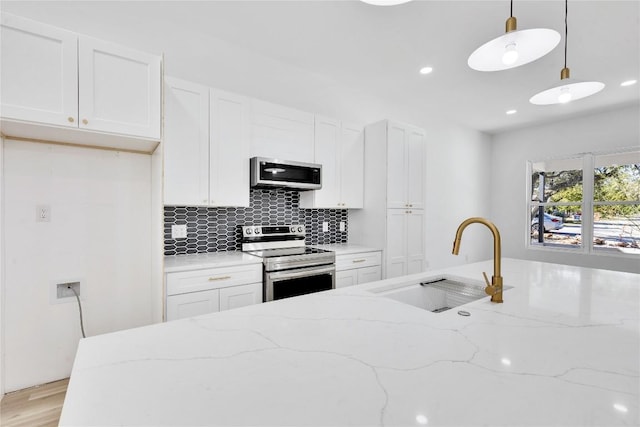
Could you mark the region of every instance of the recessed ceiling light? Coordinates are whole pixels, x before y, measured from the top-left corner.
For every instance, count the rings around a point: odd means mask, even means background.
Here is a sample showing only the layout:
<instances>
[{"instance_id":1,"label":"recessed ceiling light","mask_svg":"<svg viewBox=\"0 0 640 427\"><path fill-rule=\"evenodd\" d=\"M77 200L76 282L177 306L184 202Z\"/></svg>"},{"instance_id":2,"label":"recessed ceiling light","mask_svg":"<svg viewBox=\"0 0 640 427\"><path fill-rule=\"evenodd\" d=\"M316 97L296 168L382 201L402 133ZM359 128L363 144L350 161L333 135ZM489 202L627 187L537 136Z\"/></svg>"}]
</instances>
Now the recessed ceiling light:
<instances>
[{"instance_id":1,"label":"recessed ceiling light","mask_svg":"<svg viewBox=\"0 0 640 427\"><path fill-rule=\"evenodd\" d=\"M627 86L631 86L637 83L637 80L633 79L634 80L628 80L621 83L620 86L626 87Z\"/></svg>"},{"instance_id":2,"label":"recessed ceiling light","mask_svg":"<svg viewBox=\"0 0 640 427\"><path fill-rule=\"evenodd\" d=\"M425 74L430 74L433 70L433 68L431 67L424 67L419 70L420 74L427 75Z\"/></svg>"},{"instance_id":3,"label":"recessed ceiling light","mask_svg":"<svg viewBox=\"0 0 640 427\"><path fill-rule=\"evenodd\" d=\"M613 407L617 410L621 412L626 413L628 412L628 408L626 406L619 404L614 404Z\"/></svg>"},{"instance_id":4,"label":"recessed ceiling light","mask_svg":"<svg viewBox=\"0 0 640 427\"><path fill-rule=\"evenodd\" d=\"M508 115L512 115L517 113L517 110L513 109L509 110L507 110L506 113Z\"/></svg>"}]
</instances>

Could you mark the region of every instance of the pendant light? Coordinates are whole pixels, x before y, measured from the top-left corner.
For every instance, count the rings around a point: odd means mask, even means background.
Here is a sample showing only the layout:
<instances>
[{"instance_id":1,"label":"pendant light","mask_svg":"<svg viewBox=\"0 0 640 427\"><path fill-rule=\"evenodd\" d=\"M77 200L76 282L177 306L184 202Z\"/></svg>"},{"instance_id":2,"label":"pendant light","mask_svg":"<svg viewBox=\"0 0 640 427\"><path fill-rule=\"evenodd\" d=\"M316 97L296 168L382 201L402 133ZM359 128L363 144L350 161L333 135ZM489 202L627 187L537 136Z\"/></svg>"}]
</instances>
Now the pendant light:
<instances>
[{"instance_id":1,"label":"pendant light","mask_svg":"<svg viewBox=\"0 0 640 427\"><path fill-rule=\"evenodd\" d=\"M468 58L468 66L479 71L498 71L517 67L531 62L544 56L557 46L561 38L559 33L555 30L542 28L522 30L517 30L517 21L513 14L513 0L511 0L511 13L506 22L506 33L484 44L475 50Z\"/></svg>"},{"instance_id":2,"label":"pendant light","mask_svg":"<svg viewBox=\"0 0 640 427\"><path fill-rule=\"evenodd\" d=\"M529 101L533 104L538 105L542 105L563 104L575 100L590 96L602 90L606 84L595 81L581 81L570 78L570 71L567 65L567 49L568 27L567 21L568 9L568 0L565 0L565 34L564 57L564 67L561 71L561 82L531 97Z\"/></svg>"}]
</instances>

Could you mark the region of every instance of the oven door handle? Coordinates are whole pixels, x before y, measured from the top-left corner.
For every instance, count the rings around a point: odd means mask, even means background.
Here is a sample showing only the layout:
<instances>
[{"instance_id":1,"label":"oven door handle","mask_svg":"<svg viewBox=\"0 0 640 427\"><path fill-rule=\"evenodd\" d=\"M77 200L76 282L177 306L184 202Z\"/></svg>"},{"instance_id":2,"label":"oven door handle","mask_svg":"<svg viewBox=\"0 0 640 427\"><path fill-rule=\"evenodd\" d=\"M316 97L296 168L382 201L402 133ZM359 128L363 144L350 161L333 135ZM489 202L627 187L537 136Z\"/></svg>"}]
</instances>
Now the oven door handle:
<instances>
[{"instance_id":1,"label":"oven door handle","mask_svg":"<svg viewBox=\"0 0 640 427\"><path fill-rule=\"evenodd\" d=\"M335 266L333 265L320 268L316 267L297 269L293 271L273 272L267 273L270 280L286 279L309 276L313 276L328 273L332 275L335 271Z\"/></svg>"}]
</instances>

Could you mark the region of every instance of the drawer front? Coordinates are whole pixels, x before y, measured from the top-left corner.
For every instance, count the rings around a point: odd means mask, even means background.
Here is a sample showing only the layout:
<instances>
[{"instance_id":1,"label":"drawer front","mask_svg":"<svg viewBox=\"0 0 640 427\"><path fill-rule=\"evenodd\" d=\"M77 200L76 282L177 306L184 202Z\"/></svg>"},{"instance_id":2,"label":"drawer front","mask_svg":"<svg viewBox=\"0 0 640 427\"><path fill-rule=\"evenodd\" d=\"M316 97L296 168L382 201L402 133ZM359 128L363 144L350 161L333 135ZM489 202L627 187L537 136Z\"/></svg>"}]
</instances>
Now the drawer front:
<instances>
[{"instance_id":1,"label":"drawer front","mask_svg":"<svg viewBox=\"0 0 640 427\"><path fill-rule=\"evenodd\" d=\"M167 296L221 288L238 285L262 282L262 264L255 264L253 265L248 265L209 269L171 273L167 273Z\"/></svg>"},{"instance_id":2,"label":"drawer front","mask_svg":"<svg viewBox=\"0 0 640 427\"><path fill-rule=\"evenodd\" d=\"M336 271L340 271L359 268L381 265L381 251L374 251L376 252L371 252L343 255L336 255Z\"/></svg>"},{"instance_id":3,"label":"drawer front","mask_svg":"<svg viewBox=\"0 0 640 427\"><path fill-rule=\"evenodd\" d=\"M381 266L371 266L373 267L368 267L356 270L357 272L357 283L360 284L381 280Z\"/></svg>"},{"instance_id":4,"label":"drawer front","mask_svg":"<svg viewBox=\"0 0 640 427\"><path fill-rule=\"evenodd\" d=\"M166 320L168 321L186 318L201 315L217 312L219 311L219 290L209 290L180 295L171 296L167 298L166 315Z\"/></svg>"}]
</instances>

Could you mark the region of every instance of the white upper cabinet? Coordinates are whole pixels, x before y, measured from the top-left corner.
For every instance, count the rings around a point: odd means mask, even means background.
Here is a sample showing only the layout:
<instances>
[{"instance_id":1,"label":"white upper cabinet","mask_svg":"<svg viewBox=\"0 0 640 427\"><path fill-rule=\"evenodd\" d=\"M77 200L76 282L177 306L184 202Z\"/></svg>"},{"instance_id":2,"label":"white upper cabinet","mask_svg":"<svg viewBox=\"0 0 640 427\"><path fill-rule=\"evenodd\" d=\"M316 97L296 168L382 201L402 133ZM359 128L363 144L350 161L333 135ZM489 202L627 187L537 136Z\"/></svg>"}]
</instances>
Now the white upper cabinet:
<instances>
[{"instance_id":1,"label":"white upper cabinet","mask_svg":"<svg viewBox=\"0 0 640 427\"><path fill-rule=\"evenodd\" d=\"M424 209L424 157L425 135L422 130L405 125L389 122L387 130L388 134L387 155L388 162L387 185L387 202L388 208L413 208Z\"/></svg>"},{"instance_id":2,"label":"white upper cabinet","mask_svg":"<svg viewBox=\"0 0 640 427\"><path fill-rule=\"evenodd\" d=\"M165 76L165 124L164 147L164 204L169 205L188 206L209 204L209 88L204 86Z\"/></svg>"},{"instance_id":3,"label":"white upper cabinet","mask_svg":"<svg viewBox=\"0 0 640 427\"><path fill-rule=\"evenodd\" d=\"M304 112L279 105L251 98L251 118L250 157L263 157L312 163L314 158L314 114Z\"/></svg>"},{"instance_id":4,"label":"white upper cabinet","mask_svg":"<svg viewBox=\"0 0 640 427\"><path fill-rule=\"evenodd\" d=\"M79 76L79 126L86 129L160 139L161 99L161 57L133 50L97 39L81 36L79 42L79 58L78 62Z\"/></svg>"},{"instance_id":5,"label":"white upper cabinet","mask_svg":"<svg viewBox=\"0 0 640 427\"><path fill-rule=\"evenodd\" d=\"M210 93L210 140L209 173L210 180L209 193L209 205L214 206L226 206L249 207L249 119L250 103L248 98L216 89L212 89Z\"/></svg>"},{"instance_id":6,"label":"white upper cabinet","mask_svg":"<svg viewBox=\"0 0 640 427\"><path fill-rule=\"evenodd\" d=\"M77 128L78 110L77 34L8 14L2 12L0 37L1 45L1 113L4 118L23 120Z\"/></svg>"},{"instance_id":7,"label":"white upper cabinet","mask_svg":"<svg viewBox=\"0 0 640 427\"><path fill-rule=\"evenodd\" d=\"M343 124L337 120L316 116L315 120L314 143L314 163L322 164L322 189L313 191L302 192L300 198L300 206L304 208L325 208L336 209L363 208L364 178L364 131L362 127Z\"/></svg>"},{"instance_id":8,"label":"white upper cabinet","mask_svg":"<svg viewBox=\"0 0 640 427\"><path fill-rule=\"evenodd\" d=\"M154 151L161 134L161 57L88 37L3 12L1 20L2 60L1 91L1 114L3 133L10 136L137 150L147 152ZM83 130L92 132L77 132Z\"/></svg>"},{"instance_id":9,"label":"white upper cabinet","mask_svg":"<svg viewBox=\"0 0 640 427\"><path fill-rule=\"evenodd\" d=\"M226 206L249 207L249 100L245 97L170 77L165 77L165 163L164 204L176 206Z\"/></svg>"}]
</instances>

